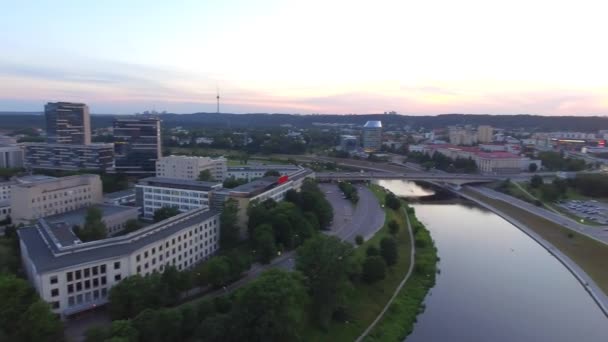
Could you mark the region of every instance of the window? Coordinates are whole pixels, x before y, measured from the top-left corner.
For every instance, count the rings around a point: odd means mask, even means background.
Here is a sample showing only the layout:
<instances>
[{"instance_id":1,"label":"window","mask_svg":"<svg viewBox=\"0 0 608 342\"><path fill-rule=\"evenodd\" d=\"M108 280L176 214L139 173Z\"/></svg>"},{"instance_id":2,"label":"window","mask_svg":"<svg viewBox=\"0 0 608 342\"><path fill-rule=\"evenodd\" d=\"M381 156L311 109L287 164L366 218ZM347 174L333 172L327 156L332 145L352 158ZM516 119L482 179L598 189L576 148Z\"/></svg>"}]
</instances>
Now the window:
<instances>
[{"instance_id":1,"label":"window","mask_svg":"<svg viewBox=\"0 0 608 342\"><path fill-rule=\"evenodd\" d=\"M68 306L70 307L74 306L75 303L74 296L70 296L69 298L68 296Z\"/></svg>"},{"instance_id":2,"label":"window","mask_svg":"<svg viewBox=\"0 0 608 342\"><path fill-rule=\"evenodd\" d=\"M101 278L101 285L106 285L106 277L104 276L102 277Z\"/></svg>"},{"instance_id":3,"label":"window","mask_svg":"<svg viewBox=\"0 0 608 342\"><path fill-rule=\"evenodd\" d=\"M73 293L74 289L74 288L73 284L69 284L67 287L68 294L69 294Z\"/></svg>"},{"instance_id":4,"label":"window","mask_svg":"<svg viewBox=\"0 0 608 342\"><path fill-rule=\"evenodd\" d=\"M107 295L107 288L103 288L102 287L101 292L102 297L106 297Z\"/></svg>"},{"instance_id":5,"label":"window","mask_svg":"<svg viewBox=\"0 0 608 342\"><path fill-rule=\"evenodd\" d=\"M142 257L138 254L136 257L136 261L139 262L141 258Z\"/></svg>"},{"instance_id":6,"label":"window","mask_svg":"<svg viewBox=\"0 0 608 342\"><path fill-rule=\"evenodd\" d=\"M98 266L94 266L93 268L92 266L92 275L98 275Z\"/></svg>"},{"instance_id":7,"label":"window","mask_svg":"<svg viewBox=\"0 0 608 342\"><path fill-rule=\"evenodd\" d=\"M51 296L53 297L57 297L59 294L59 289L52 289L51 292Z\"/></svg>"},{"instance_id":8,"label":"window","mask_svg":"<svg viewBox=\"0 0 608 342\"><path fill-rule=\"evenodd\" d=\"M106 265L104 264L105 265L101 265L100 268L100 272L101 274L105 274L106 272Z\"/></svg>"},{"instance_id":9,"label":"window","mask_svg":"<svg viewBox=\"0 0 608 342\"><path fill-rule=\"evenodd\" d=\"M93 286L94 287L98 287L99 285L99 280L98 278L94 278L92 282Z\"/></svg>"},{"instance_id":10,"label":"window","mask_svg":"<svg viewBox=\"0 0 608 342\"><path fill-rule=\"evenodd\" d=\"M81 272L82 271L78 270L76 271L75 272L75 279L77 280L81 279Z\"/></svg>"},{"instance_id":11,"label":"window","mask_svg":"<svg viewBox=\"0 0 608 342\"><path fill-rule=\"evenodd\" d=\"M114 281L119 281L121 280L121 276L120 274L116 274L114 278L116 280Z\"/></svg>"},{"instance_id":12,"label":"window","mask_svg":"<svg viewBox=\"0 0 608 342\"><path fill-rule=\"evenodd\" d=\"M89 268L85 268L84 271L84 277L86 278L90 277L90 270Z\"/></svg>"},{"instance_id":13,"label":"window","mask_svg":"<svg viewBox=\"0 0 608 342\"><path fill-rule=\"evenodd\" d=\"M86 289L90 289L91 285L91 281L90 280L86 280L84 283L85 290Z\"/></svg>"},{"instance_id":14,"label":"window","mask_svg":"<svg viewBox=\"0 0 608 342\"><path fill-rule=\"evenodd\" d=\"M114 264L114 268L115 270L120 269L120 262L115 262Z\"/></svg>"},{"instance_id":15,"label":"window","mask_svg":"<svg viewBox=\"0 0 608 342\"><path fill-rule=\"evenodd\" d=\"M76 291L81 291L82 289L82 284L83 283L79 282L77 283L76 284Z\"/></svg>"},{"instance_id":16,"label":"window","mask_svg":"<svg viewBox=\"0 0 608 342\"><path fill-rule=\"evenodd\" d=\"M51 276L50 279L50 284L57 284L58 280L58 278L55 274L55 276Z\"/></svg>"}]
</instances>

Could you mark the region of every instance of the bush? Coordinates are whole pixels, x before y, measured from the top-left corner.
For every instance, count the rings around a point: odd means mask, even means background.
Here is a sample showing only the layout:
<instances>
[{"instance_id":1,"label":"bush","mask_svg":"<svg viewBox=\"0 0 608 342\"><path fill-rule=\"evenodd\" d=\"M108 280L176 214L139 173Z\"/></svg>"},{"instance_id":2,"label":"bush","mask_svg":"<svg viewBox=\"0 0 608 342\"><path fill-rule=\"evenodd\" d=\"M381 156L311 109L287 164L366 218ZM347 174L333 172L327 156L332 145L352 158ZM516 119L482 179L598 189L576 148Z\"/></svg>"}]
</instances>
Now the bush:
<instances>
[{"instance_id":1,"label":"bush","mask_svg":"<svg viewBox=\"0 0 608 342\"><path fill-rule=\"evenodd\" d=\"M394 210L398 210L400 208L401 204L400 200L391 192L388 192L385 197L385 205Z\"/></svg>"},{"instance_id":2,"label":"bush","mask_svg":"<svg viewBox=\"0 0 608 342\"><path fill-rule=\"evenodd\" d=\"M361 235L357 235L355 238L355 241L357 245L362 245L364 241L364 239Z\"/></svg>"},{"instance_id":3,"label":"bush","mask_svg":"<svg viewBox=\"0 0 608 342\"><path fill-rule=\"evenodd\" d=\"M383 258L379 256L369 256L364 260L363 265L362 276L363 280L369 283L372 283L385 278L386 274L386 264Z\"/></svg>"},{"instance_id":4,"label":"bush","mask_svg":"<svg viewBox=\"0 0 608 342\"><path fill-rule=\"evenodd\" d=\"M399 225L395 220L391 220L388 225L389 231L391 235L395 236L399 231Z\"/></svg>"},{"instance_id":5,"label":"bush","mask_svg":"<svg viewBox=\"0 0 608 342\"><path fill-rule=\"evenodd\" d=\"M396 264L398 257L398 252L397 243L395 239L391 237L384 237L380 243L380 254L383 258L388 266L392 266L392 265Z\"/></svg>"},{"instance_id":6,"label":"bush","mask_svg":"<svg viewBox=\"0 0 608 342\"><path fill-rule=\"evenodd\" d=\"M366 250L366 255L369 256L376 256L380 255L380 251L379 250L376 246L370 245Z\"/></svg>"}]
</instances>

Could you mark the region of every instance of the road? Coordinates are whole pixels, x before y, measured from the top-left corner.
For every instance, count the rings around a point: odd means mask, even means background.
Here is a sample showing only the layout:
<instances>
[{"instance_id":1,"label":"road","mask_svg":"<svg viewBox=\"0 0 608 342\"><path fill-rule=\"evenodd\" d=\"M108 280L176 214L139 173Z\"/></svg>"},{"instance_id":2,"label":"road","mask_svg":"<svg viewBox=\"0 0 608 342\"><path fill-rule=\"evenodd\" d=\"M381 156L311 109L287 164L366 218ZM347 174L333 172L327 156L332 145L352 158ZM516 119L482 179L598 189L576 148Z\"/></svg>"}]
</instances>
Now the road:
<instances>
[{"instance_id":1,"label":"road","mask_svg":"<svg viewBox=\"0 0 608 342\"><path fill-rule=\"evenodd\" d=\"M541 217L587 236L605 244L608 244L608 226L592 226L584 225L566 216L553 212L541 207L536 206L532 204L516 198L493 190L485 187L468 187L466 188L480 193L491 198L499 199Z\"/></svg>"}]
</instances>

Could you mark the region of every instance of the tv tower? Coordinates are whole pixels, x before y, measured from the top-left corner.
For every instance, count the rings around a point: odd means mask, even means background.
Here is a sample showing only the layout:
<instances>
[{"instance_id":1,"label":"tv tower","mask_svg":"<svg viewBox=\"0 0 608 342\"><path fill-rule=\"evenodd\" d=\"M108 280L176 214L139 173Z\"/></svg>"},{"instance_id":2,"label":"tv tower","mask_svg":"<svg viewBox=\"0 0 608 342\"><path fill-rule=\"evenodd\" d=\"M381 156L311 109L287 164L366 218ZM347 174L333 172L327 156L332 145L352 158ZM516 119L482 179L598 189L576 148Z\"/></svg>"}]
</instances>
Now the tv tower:
<instances>
[{"instance_id":1,"label":"tv tower","mask_svg":"<svg viewBox=\"0 0 608 342\"><path fill-rule=\"evenodd\" d=\"M220 112L220 102L219 87L216 87L216 91L217 95L216 97L217 103L217 114L221 113Z\"/></svg>"}]
</instances>

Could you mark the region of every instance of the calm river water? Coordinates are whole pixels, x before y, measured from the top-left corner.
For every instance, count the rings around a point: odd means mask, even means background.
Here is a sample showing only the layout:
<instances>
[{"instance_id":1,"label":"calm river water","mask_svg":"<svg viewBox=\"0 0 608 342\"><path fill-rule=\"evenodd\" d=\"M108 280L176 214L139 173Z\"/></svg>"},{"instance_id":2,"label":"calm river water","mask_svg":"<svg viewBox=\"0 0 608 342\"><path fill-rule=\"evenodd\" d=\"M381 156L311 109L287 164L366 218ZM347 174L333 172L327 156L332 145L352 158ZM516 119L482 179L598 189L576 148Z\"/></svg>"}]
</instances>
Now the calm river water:
<instances>
[{"instance_id":1,"label":"calm river water","mask_svg":"<svg viewBox=\"0 0 608 342\"><path fill-rule=\"evenodd\" d=\"M414 206L418 218L426 225L435 241L441 259L436 284L425 299L426 311L419 315L413 333L407 338L407 342L446 341L494 341L549 341L554 342L589 341L608 342L608 321L581 285L563 265L543 248L517 228L494 213L463 201L439 202L422 201ZM379 184L401 196L416 197L432 194L430 190L407 181L378 181Z\"/></svg>"}]
</instances>

